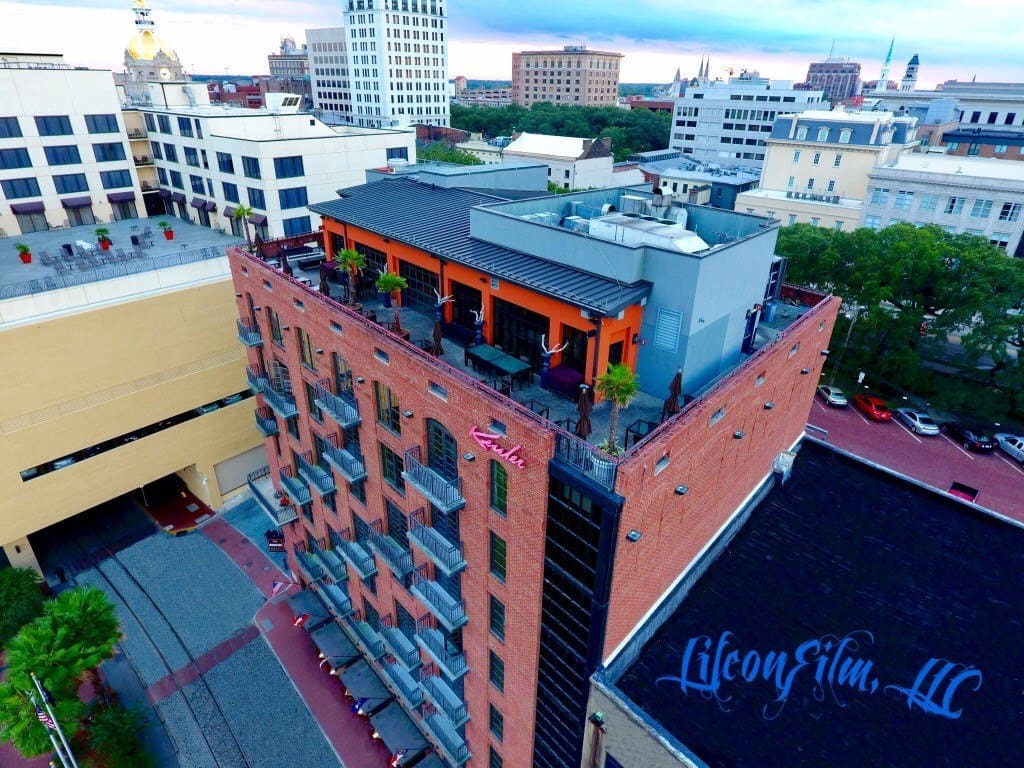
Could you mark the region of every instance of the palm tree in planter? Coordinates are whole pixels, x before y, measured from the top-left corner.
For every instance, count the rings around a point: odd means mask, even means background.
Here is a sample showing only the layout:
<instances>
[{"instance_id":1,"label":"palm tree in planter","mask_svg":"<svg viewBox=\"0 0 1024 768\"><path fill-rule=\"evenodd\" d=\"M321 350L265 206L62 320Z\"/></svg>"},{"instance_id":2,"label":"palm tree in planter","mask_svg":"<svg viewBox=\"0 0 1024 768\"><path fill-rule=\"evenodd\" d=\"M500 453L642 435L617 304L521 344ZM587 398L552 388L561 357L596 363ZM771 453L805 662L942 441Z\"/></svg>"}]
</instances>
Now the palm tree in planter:
<instances>
[{"instance_id":1,"label":"palm tree in planter","mask_svg":"<svg viewBox=\"0 0 1024 768\"><path fill-rule=\"evenodd\" d=\"M596 390L605 398L611 401L611 412L609 422L609 435L602 448L612 455L619 455L622 451L616 447L616 437L620 410L628 406L636 397L639 393L639 380L635 373L626 366L621 364L614 364L609 367L608 372L597 378L596 383Z\"/></svg>"},{"instance_id":2,"label":"palm tree in planter","mask_svg":"<svg viewBox=\"0 0 1024 768\"><path fill-rule=\"evenodd\" d=\"M160 221L158 225L162 230L166 240L173 240L174 236L173 226L170 222L164 221Z\"/></svg>"},{"instance_id":3,"label":"palm tree in planter","mask_svg":"<svg viewBox=\"0 0 1024 768\"><path fill-rule=\"evenodd\" d=\"M239 205L236 209L233 218L243 222L248 249L252 250L252 243L249 226L249 219L256 213L252 207L243 205Z\"/></svg>"},{"instance_id":4,"label":"palm tree in planter","mask_svg":"<svg viewBox=\"0 0 1024 768\"><path fill-rule=\"evenodd\" d=\"M100 246L104 251L108 251L112 243L109 237L110 232L109 228L103 227L95 228L95 234L98 240Z\"/></svg>"},{"instance_id":5,"label":"palm tree in planter","mask_svg":"<svg viewBox=\"0 0 1024 768\"><path fill-rule=\"evenodd\" d=\"M383 303L385 307L391 307L394 300L395 304L394 323L396 333L401 333L400 319L399 314L400 296L400 292L407 288L407 280L395 273L384 270L376 280L376 287L383 295Z\"/></svg>"},{"instance_id":6,"label":"palm tree in planter","mask_svg":"<svg viewBox=\"0 0 1024 768\"><path fill-rule=\"evenodd\" d=\"M335 255L336 260L350 275L348 297L349 303L354 303L357 290L360 271L366 266L366 260L364 255L353 249L345 248L337 251Z\"/></svg>"},{"instance_id":7,"label":"palm tree in planter","mask_svg":"<svg viewBox=\"0 0 1024 768\"><path fill-rule=\"evenodd\" d=\"M30 246L24 243L19 243L15 245L15 247L19 254L21 261L26 264L31 263L32 257Z\"/></svg>"}]
</instances>

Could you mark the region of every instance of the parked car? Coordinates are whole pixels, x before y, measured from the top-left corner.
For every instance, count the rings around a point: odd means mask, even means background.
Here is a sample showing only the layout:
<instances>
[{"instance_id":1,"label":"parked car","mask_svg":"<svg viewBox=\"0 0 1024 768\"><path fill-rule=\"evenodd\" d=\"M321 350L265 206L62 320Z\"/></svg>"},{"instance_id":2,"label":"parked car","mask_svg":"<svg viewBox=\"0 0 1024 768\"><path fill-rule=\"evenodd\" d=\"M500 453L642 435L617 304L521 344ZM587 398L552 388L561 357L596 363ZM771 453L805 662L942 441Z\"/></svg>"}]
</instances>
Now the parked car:
<instances>
[{"instance_id":1,"label":"parked car","mask_svg":"<svg viewBox=\"0 0 1024 768\"><path fill-rule=\"evenodd\" d=\"M1024 467L1024 436L1015 435L1007 433L996 433L993 438L1000 449L1012 458L1020 462Z\"/></svg>"},{"instance_id":2,"label":"parked car","mask_svg":"<svg viewBox=\"0 0 1024 768\"><path fill-rule=\"evenodd\" d=\"M939 425L927 414L910 408L898 408L895 412L896 418L915 433L928 436L938 436L940 433Z\"/></svg>"},{"instance_id":3,"label":"parked car","mask_svg":"<svg viewBox=\"0 0 1024 768\"><path fill-rule=\"evenodd\" d=\"M855 407L867 416L871 420L880 422L891 421L892 417L892 413L882 400L877 396L858 394L853 397L853 403Z\"/></svg>"},{"instance_id":4,"label":"parked car","mask_svg":"<svg viewBox=\"0 0 1024 768\"><path fill-rule=\"evenodd\" d=\"M943 424L940 430L952 440L960 445L966 450L981 453L989 453L995 450L995 444L992 439L981 431L962 422L953 421Z\"/></svg>"},{"instance_id":5,"label":"parked car","mask_svg":"<svg viewBox=\"0 0 1024 768\"><path fill-rule=\"evenodd\" d=\"M848 401L842 390L837 387L826 385L818 386L818 393L827 404L833 407L847 407Z\"/></svg>"}]
</instances>

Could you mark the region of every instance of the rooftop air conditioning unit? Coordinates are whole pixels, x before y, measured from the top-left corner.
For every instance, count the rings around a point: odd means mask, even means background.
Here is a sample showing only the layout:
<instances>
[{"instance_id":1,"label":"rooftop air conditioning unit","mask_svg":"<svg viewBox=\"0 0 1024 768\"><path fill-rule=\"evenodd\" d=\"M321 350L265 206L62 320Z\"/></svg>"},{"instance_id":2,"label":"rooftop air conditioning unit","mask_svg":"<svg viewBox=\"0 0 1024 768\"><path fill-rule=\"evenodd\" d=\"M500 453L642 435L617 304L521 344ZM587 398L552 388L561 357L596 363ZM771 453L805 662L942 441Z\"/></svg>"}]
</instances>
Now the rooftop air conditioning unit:
<instances>
[{"instance_id":1,"label":"rooftop air conditioning unit","mask_svg":"<svg viewBox=\"0 0 1024 768\"><path fill-rule=\"evenodd\" d=\"M840 199L840 195L833 195L831 199L832 204L833 203L838 203Z\"/></svg>"},{"instance_id":2,"label":"rooftop air conditioning unit","mask_svg":"<svg viewBox=\"0 0 1024 768\"><path fill-rule=\"evenodd\" d=\"M791 190L787 190L786 195L786 197L792 199L794 196L794 192Z\"/></svg>"}]
</instances>

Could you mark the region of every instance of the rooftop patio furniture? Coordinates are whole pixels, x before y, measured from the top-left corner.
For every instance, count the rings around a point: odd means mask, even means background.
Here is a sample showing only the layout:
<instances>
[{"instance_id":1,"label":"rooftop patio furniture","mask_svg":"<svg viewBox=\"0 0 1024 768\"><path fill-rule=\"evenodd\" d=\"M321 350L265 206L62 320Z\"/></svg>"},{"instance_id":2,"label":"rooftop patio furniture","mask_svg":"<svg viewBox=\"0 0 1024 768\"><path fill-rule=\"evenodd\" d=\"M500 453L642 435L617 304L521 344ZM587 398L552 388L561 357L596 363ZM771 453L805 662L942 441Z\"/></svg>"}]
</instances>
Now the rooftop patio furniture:
<instances>
[{"instance_id":1,"label":"rooftop patio furniture","mask_svg":"<svg viewBox=\"0 0 1024 768\"><path fill-rule=\"evenodd\" d=\"M584 381L584 377L582 373L565 365L561 365L551 368L549 376L549 385L551 389L563 395L574 398L578 396L578 388Z\"/></svg>"}]
</instances>

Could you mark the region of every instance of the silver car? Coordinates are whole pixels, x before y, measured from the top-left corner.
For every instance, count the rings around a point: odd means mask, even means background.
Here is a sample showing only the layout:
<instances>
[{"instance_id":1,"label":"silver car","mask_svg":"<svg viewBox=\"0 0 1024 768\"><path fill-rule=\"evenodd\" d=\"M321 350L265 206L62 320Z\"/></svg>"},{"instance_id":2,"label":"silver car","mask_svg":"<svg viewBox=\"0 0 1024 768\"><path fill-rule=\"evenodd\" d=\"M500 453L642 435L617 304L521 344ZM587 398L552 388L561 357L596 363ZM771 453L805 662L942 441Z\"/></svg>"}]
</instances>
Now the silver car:
<instances>
[{"instance_id":1,"label":"silver car","mask_svg":"<svg viewBox=\"0 0 1024 768\"><path fill-rule=\"evenodd\" d=\"M937 436L941 433L938 424L934 421L925 413L908 408L899 408L894 411L894 416L914 433L929 436Z\"/></svg>"},{"instance_id":2,"label":"silver car","mask_svg":"<svg viewBox=\"0 0 1024 768\"><path fill-rule=\"evenodd\" d=\"M847 407L848 401L842 390L837 387L826 385L822 385L818 387L818 393L828 405L835 407Z\"/></svg>"},{"instance_id":3,"label":"silver car","mask_svg":"<svg viewBox=\"0 0 1024 768\"><path fill-rule=\"evenodd\" d=\"M998 433L994 435L994 439L997 445L1001 450L1012 458L1024 465L1024 436L1015 435L1007 433Z\"/></svg>"}]
</instances>

